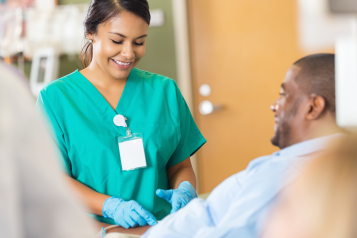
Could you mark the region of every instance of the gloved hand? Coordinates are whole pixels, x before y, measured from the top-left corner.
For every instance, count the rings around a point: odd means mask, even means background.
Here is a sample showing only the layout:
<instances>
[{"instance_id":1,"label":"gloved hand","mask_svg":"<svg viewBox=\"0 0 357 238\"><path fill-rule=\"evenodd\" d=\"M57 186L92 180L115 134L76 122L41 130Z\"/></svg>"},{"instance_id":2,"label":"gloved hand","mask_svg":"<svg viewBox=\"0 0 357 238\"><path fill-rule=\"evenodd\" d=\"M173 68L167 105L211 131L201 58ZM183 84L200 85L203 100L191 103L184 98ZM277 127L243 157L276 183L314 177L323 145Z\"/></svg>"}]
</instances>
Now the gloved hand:
<instances>
[{"instance_id":1,"label":"gloved hand","mask_svg":"<svg viewBox=\"0 0 357 238\"><path fill-rule=\"evenodd\" d=\"M115 197L111 197L106 200L103 205L102 211L104 218L109 218L114 219L115 223L127 229L133 227L149 225L156 225L157 223L156 219L151 213L146 210L134 200L128 201L124 201L123 199Z\"/></svg>"},{"instance_id":2,"label":"gloved hand","mask_svg":"<svg viewBox=\"0 0 357 238\"><path fill-rule=\"evenodd\" d=\"M156 195L168 201L172 205L172 209L170 213L171 214L175 213L177 211L181 208L183 207L190 201L194 198L197 198L197 194L195 190L191 184L187 181L185 181L181 183L177 189L173 189L167 190L157 189L156 191Z\"/></svg>"}]
</instances>

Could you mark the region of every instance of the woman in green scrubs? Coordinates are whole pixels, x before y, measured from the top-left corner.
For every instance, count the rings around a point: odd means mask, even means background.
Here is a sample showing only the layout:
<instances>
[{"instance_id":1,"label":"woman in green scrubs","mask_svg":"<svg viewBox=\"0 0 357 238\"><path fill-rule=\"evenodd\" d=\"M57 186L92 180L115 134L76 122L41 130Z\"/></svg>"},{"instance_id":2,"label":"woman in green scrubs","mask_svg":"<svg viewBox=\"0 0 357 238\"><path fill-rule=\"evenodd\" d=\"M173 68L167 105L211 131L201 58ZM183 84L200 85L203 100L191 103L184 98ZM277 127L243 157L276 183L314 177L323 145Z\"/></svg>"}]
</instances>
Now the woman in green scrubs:
<instances>
[{"instance_id":1,"label":"woman in green scrubs","mask_svg":"<svg viewBox=\"0 0 357 238\"><path fill-rule=\"evenodd\" d=\"M194 188L196 184L190 158L206 141L198 129L183 97L174 81L166 77L134 68L145 53L147 32L150 21L149 7L146 0L92 0L85 23L85 34L88 41L82 53L84 66L83 70L74 72L47 85L41 92L37 102L37 107L49 120L70 182L93 214L99 221L120 225L126 228L147 225L154 225L159 220L185 206L189 201L197 196ZM117 138L126 136L128 127L132 133L141 133L146 167L127 171L123 170L121 154ZM113 119L118 115L126 118L125 124L119 124Z\"/></svg>"}]
</instances>

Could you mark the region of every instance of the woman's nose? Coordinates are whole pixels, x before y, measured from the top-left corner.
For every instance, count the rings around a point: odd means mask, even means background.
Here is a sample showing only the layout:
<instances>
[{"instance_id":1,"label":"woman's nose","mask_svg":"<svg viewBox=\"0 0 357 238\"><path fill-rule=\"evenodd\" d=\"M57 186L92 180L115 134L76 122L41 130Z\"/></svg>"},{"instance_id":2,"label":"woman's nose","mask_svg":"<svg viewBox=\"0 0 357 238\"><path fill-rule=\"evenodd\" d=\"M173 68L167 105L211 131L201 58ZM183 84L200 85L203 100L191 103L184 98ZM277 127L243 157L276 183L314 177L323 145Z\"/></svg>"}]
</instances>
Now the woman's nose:
<instances>
[{"instance_id":1,"label":"woman's nose","mask_svg":"<svg viewBox=\"0 0 357 238\"><path fill-rule=\"evenodd\" d=\"M127 59L131 59L135 58L135 54L133 50L133 48L131 44L125 44L122 51L122 55L126 57Z\"/></svg>"}]
</instances>

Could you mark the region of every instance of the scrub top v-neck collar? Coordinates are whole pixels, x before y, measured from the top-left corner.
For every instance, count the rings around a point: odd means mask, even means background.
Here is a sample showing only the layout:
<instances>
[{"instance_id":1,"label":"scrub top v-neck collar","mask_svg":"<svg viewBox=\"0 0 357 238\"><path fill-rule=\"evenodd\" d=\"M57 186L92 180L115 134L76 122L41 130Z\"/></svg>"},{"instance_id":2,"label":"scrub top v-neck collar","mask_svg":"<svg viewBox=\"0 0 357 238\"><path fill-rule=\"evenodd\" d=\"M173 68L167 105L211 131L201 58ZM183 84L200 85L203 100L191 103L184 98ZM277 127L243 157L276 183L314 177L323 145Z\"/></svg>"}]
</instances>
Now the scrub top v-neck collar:
<instances>
[{"instance_id":1,"label":"scrub top v-neck collar","mask_svg":"<svg viewBox=\"0 0 357 238\"><path fill-rule=\"evenodd\" d=\"M92 101L101 111L107 119L110 124L119 132L120 128L115 125L113 121L114 118L118 113L126 117L130 110L130 105L133 103L135 95L139 87L140 75L138 71L134 68L130 73L126 83L122 94L118 104L115 111L103 96L94 85L77 70L75 72L80 77L78 77L81 81L80 85L84 85L81 87Z\"/></svg>"}]
</instances>

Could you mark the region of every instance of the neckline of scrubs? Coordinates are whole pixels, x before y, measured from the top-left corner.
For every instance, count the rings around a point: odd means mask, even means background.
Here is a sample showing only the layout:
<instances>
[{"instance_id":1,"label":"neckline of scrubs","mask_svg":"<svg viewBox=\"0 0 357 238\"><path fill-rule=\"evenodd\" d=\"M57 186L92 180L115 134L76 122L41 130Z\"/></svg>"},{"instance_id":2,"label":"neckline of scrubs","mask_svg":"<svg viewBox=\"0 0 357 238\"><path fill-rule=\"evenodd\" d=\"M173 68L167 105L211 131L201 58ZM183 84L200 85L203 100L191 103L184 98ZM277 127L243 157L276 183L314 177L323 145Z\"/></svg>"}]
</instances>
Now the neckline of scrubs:
<instances>
[{"instance_id":1,"label":"neckline of scrubs","mask_svg":"<svg viewBox=\"0 0 357 238\"><path fill-rule=\"evenodd\" d=\"M95 86L85 77L77 70L75 72L79 76L78 78L83 82L84 86L84 90L105 116L112 126L118 130L119 128L114 124L113 120L116 115L120 114L126 117L128 114L130 109L130 105L132 104L139 85L140 79L140 72L135 68L133 68L129 75L122 94L120 98L119 102L115 110L114 110L108 102ZM127 119L130 120L130 118Z\"/></svg>"}]
</instances>

